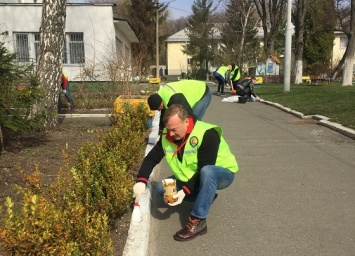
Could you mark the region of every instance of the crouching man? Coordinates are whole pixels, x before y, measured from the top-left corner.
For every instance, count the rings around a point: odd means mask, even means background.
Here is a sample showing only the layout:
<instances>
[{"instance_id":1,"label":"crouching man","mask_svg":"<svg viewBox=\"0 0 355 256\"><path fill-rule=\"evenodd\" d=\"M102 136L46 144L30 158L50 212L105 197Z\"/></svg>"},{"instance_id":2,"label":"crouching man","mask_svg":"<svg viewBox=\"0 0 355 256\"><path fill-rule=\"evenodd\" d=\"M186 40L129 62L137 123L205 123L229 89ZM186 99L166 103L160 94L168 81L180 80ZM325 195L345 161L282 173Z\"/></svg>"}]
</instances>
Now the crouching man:
<instances>
[{"instance_id":1,"label":"crouching man","mask_svg":"<svg viewBox=\"0 0 355 256\"><path fill-rule=\"evenodd\" d=\"M173 197L176 201L168 204L171 206L176 206L182 203L183 200L194 202L191 212L186 225L173 236L176 241L185 241L193 239L197 236L207 233L207 226L206 219L210 208L217 195L217 190L225 189L233 183L235 173L238 171L238 164L227 143L222 136L222 129L216 125L197 120L195 116L189 115L187 110L182 105L172 104L165 112L163 118L165 126L164 132L160 139L144 159L139 171L136 182L133 188L134 197L139 198L146 188L149 176L154 168L165 156L173 175L167 178L176 179L177 193ZM163 195L163 186L161 181L157 186L158 193Z\"/></svg>"}]
</instances>

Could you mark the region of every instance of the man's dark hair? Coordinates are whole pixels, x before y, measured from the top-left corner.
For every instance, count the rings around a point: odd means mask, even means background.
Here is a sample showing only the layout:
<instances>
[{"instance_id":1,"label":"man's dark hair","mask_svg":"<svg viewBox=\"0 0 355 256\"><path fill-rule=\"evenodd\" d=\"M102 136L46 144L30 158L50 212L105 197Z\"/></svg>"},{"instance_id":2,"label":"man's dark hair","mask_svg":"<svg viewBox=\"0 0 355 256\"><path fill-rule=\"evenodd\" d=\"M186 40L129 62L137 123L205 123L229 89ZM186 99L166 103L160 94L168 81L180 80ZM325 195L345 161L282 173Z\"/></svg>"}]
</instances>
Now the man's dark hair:
<instances>
[{"instance_id":1,"label":"man's dark hair","mask_svg":"<svg viewBox=\"0 0 355 256\"><path fill-rule=\"evenodd\" d=\"M162 102L162 99L159 94L155 93L155 94L150 95L147 100L148 102L148 104L151 110L158 110L158 109Z\"/></svg>"}]
</instances>

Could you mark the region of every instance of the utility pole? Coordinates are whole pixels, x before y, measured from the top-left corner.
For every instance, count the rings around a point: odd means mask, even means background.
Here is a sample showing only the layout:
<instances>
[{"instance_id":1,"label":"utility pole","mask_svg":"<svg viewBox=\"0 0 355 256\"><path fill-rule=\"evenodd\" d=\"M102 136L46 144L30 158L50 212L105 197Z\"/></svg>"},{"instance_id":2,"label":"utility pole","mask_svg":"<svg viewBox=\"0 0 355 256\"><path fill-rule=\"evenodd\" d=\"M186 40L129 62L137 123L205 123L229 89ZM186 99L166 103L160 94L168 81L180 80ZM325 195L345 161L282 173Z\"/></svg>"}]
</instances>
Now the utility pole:
<instances>
[{"instance_id":1,"label":"utility pole","mask_svg":"<svg viewBox=\"0 0 355 256\"><path fill-rule=\"evenodd\" d=\"M158 79L160 75L159 72L159 4L158 0L156 0L156 76Z\"/></svg>"},{"instance_id":2,"label":"utility pole","mask_svg":"<svg viewBox=\"0 0 355 256\"><path fill-rule=\"evenodd\" d=\"M290 90L290 86L291 66L291 50L292 32L293 26L292 28L291 17L291 0L287 0L287 23L285 37L285 50L284 69L284 92L289 92Z\"/></svg>"}]
</instances>

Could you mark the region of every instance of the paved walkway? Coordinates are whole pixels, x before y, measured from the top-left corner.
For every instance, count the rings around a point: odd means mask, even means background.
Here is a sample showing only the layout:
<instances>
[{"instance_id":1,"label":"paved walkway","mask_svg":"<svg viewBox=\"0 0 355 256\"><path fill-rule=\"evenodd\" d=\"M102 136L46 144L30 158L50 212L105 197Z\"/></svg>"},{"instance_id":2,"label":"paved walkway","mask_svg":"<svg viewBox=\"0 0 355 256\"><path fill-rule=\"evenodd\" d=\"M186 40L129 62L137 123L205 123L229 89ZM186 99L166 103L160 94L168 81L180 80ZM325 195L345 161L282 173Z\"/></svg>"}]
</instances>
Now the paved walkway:
<instances>
[{"instance_id":1,"label":"paved walkway","mask_svg":"<svg viewBox=\"0 0 355 256\"><path fill-rule=\"evenodd\" d=\"M154 193L154 183L171 174L164 160L155 170L151 184L152 194L147 190L141 207L142 221L139 225L131 225L130 236L127 242L124 255L130 256L211 255L277 256L294 255L339 255L346 256L355 254L355 140L322 125L311 119L299 119L300 113L287 113L267 104L257 102L244 104L221 102L221 97L214 95L203 121L221 125L224 132L224 136L237 158L240 170L236 175L234 183L228 188L218 192L219 196L211 208L207 219L208 233L189 242L176 242L172 236L185 224L192 204L186 203L176 207L169 207ZM217 87L211 86L211 90L215 91ZM151 141L155 139L153 134Z\"/></svg>"}]
</instances>

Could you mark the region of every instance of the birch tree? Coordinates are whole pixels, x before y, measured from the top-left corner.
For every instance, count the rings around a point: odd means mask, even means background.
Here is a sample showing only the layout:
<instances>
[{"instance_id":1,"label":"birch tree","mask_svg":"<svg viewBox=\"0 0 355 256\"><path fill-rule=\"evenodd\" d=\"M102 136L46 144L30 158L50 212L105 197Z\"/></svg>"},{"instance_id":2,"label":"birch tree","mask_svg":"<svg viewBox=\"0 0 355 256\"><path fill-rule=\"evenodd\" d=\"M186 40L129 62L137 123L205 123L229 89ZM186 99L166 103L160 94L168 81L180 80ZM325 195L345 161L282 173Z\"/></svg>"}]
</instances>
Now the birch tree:
<instances>
[{"instance_id":1,"label":"birch tree","mask_svg":"<svg viewBox=\"0 0 355 256\"><path fill-rule=\"evenodd\" d=\"M354 5L355 0L336 0L336 10L339 27L343 33L347 36L348 40L348 44L346 48L345 52L342 58L339 62L337 67L334 70L332 76L333 79L337 77L339 73L343 72L342 73L342 86L352 85L352 79L354 70L355 46L355 3Z\"/></svg>"},{"instance_id":2,"label":"birch tree","mask_svg":"<svg viewBox=\"0 0 355 256\"><path fill-rule=\"evenodd\" d=\"M280 26L285 23L285 8L288 0L254 0L257 12L260 17L262 21L262 25L264 33L264 39L263 37L264 45L264 52L266 57L274 53L275 43L275 39L279 30Z\"/></svg>"},{"instance_id":3,"label":"birch tree","mask_svg":"<svg viewBox=\"0 0 355 256\"><path fill-rule=\"evenodd\" d=\"M257 21L254 14L256 13L255 6L253 0L230 0L227 6L226 15L227 21L223 28L222 33L223 31L222 37L224 42L226 46L226 53L232 56L230 62L236 62L240 67L243 62L249 58L255 59L258 56L254 56L252 47L249 47L246 51L246 46L251 46L254 40L255 33L255 26Z\"/></svg>"},{"instance_id":4,"label":"birch tree","mask_svg":"<svg viewBox=\"0 0 355 256\"><path fill-rule=\"evenodd\" d=\"M351 0L350 24L350 27L348 37L348 45L346 49L344 62L344 68L342 80L342 86L350 86L352 85L352 81L354 69L355 47L355 0Z\"/></svg>"},{"instance_id":5,"label":"birch tree","mask_svg":"<svg viewBox=\"0 0 355 256\"><path fill-rule=\"evenodd\" d=\"M295 8L293 13L293 17L295 28L295 79L294 83L297 84L301 84L302 82L303 70L303 61L304 39L304 22L306 11L307 1L309 0L296 0L295 3Z\"/></svg>"},{"instance_id":6,"label":"birch tree","mask_svg":"<svg viewBox=\"0 0 355 256\"><path fill-rule=\"evenodd\" d=\"M43 100L43 105L39 106L33 111L38 112L45 112L47 118L43 128L48 129L57 125L57 119L56 115L58 108L58 100L61 76L62 68L62 61L65 33L66 11L66 0L43 0L42 9L42 17L40 31L40 45L38 67L37 73L39 80L39 86L44 88L47 93Z\"/></svg>"}]
</instances>

